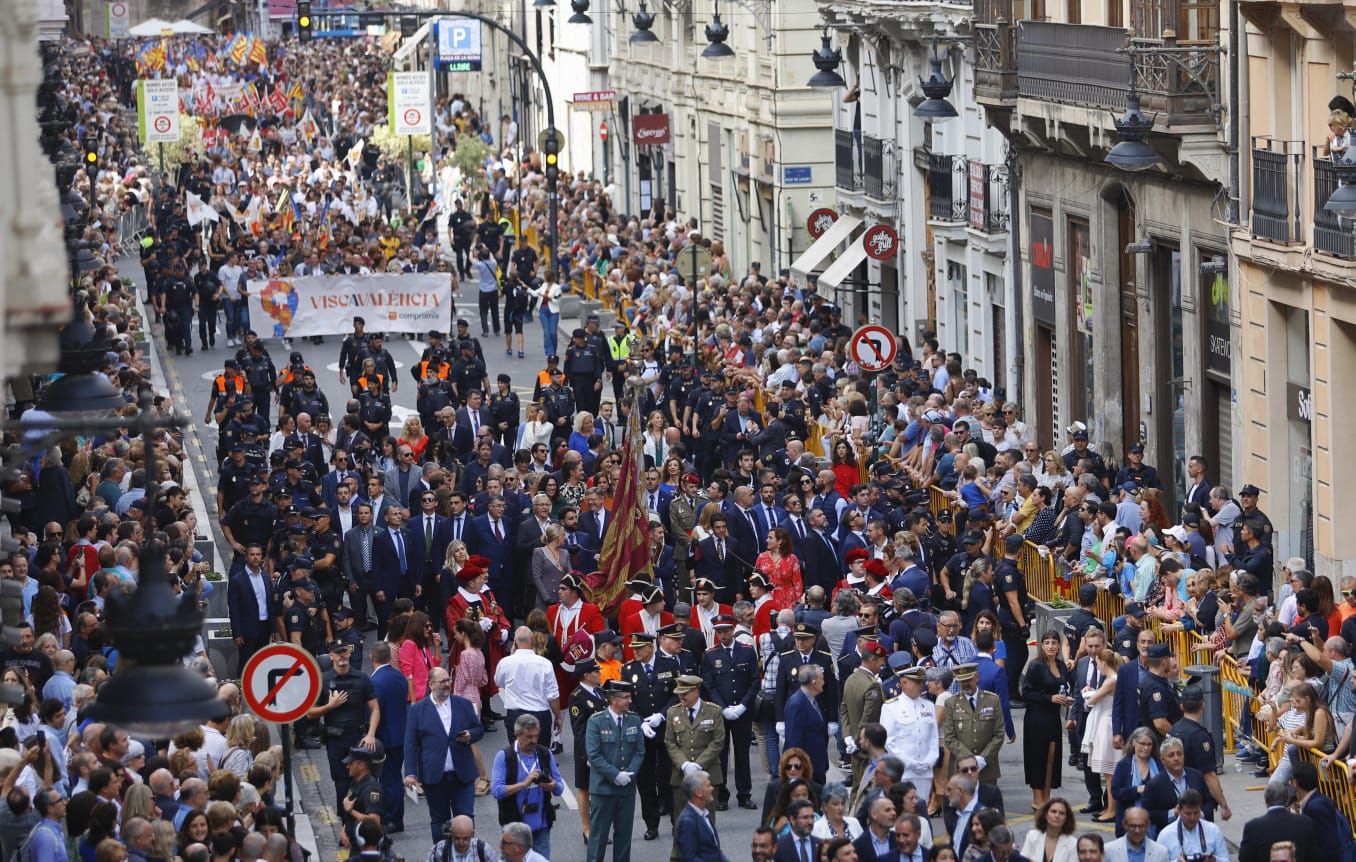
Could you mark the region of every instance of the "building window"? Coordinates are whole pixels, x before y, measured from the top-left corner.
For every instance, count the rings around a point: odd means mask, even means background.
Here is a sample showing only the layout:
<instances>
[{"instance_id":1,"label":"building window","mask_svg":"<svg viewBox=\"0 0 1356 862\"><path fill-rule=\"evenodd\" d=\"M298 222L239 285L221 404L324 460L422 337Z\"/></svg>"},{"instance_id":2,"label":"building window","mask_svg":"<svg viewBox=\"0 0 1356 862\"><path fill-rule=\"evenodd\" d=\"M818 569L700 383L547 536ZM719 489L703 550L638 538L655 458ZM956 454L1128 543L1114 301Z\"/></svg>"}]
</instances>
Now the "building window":
<instances>
[{"instance_id":1,"label":"building window","mask_svg":"<svg viewBox=\"0 0 1356 862\"><path fill-rule=\"evenodd\" d=\"M948 261L946 274L948 291L952 314L950 321L953 336L949 339L954 351L959 353L964 357L970 357L968 341L968 320L967 271L965 265Z\"/></svg>"},{"instance_id":2,"label":"building window","mask_svg":"<svg viewBox=\"0 0 1356 862\"><path fill-rule=\"evenodd\" d=\"M1310 572L1314 567L1313 456L1312 429L1312 389L1310 361L1310 329L1308 312L1304 309L1284 307L1286 346L1286 366L1285 370L1288 438L1286 450L1291 463L1285 465L1289 483L1288 541L1281 545L1281 556L1299 556L1305 559Z\"/></svg>"},{"instance_id":3,"label":"building window","mask_svg":"<svg viewBox=\"0 0 1356 862\"><path fill-rule=\"evenodd\" d=\"M989 370L989 378L995 392L1000 391L1005 392L1005 397L1010 399L1010 395L1006 394L1005 358L1006 326L1005 309L1003 305L1003 280L999 276L992 273L985 273L985 288L990 302L991 314L990 332L992 361Z\"/></svg>"}]
</instances>

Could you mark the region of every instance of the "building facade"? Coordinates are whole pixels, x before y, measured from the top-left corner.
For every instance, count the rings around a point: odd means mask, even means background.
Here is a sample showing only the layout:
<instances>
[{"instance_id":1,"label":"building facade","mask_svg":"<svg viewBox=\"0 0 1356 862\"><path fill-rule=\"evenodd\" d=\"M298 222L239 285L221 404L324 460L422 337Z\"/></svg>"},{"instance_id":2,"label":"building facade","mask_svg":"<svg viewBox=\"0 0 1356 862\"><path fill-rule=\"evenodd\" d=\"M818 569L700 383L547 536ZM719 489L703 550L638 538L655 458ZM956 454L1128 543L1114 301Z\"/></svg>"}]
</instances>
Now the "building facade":
<instances>
[{"instance_id":1,"label":"building facade","mask_svg":"<svg viewBox=\"0 0 1356 862\"><path fill-rule=\"evenodd\" d=\"M1291 4L1244 2L1246 67L1242 70L1240 92L1242 181L1247 220L1233 231L1232 249L1238 272L1242 337L1239 343L1239 408L1244 417L1240 439L1242 479L1261 488L1260 505L1276 525L1276 559L1301 556L1319 573L1334 576L1356 572L1356 536L1341 527L1340 512L1356 500L1356 464L1343 455L1341 440L1347 414L1356 415L1340 388L1347 373L1356 368L1356 292L1356 242L1353 222L1323 208L1341 181L1352 182L1352 174L1343 175L1329 152L1330 101L1336 96L1352 97L1350 74L1356 54L1353 17L1340 8L1311 3Z\"/></svg>"},{"instance_id":2,"label":"building facade","mask_svg":"<svg viewBox=\"0 0 1356 862\"><path fill-rule=\"evenodd\" d=\"M1170 513L1184 497L1186 461L1204 455L1212 481L1230 485L1237 474L1231 449L1238 414L1234 408L1232 354L1238 323L1229 270L1228 139L1226 30L1220 26L1221 3L1189 0L1112 0L1102 3L978 0L975 19L976 97L1013 149L1018 195L1012 217L1021 239L1019 295L1025 413L1043 439L1060 448L1070 422L1086 422L1093 444L1105 457L1120 460L1130 444L1144 443L1147 462L1159 468ZM1134 172L1118 169L1105 160L1118 139L1113 119L1125 111L1132 82L1155 123L1147 141L1160 156L1153 168Z\"/></svg>"}]
</instances>

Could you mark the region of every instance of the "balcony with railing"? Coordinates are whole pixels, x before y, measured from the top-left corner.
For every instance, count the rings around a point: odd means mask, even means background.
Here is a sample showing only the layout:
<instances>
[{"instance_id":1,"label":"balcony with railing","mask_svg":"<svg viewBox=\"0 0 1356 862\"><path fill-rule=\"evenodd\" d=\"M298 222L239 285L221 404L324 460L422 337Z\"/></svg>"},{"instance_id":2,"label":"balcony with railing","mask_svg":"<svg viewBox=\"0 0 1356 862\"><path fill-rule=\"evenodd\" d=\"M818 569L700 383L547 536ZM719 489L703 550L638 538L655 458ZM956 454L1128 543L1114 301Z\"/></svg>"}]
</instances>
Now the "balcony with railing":
<instances>
[{"instance_id":1,"label":"balcony with railing","mask_svg":"<svg viewBox=\"0 0 1356 862\"><path fill-rule=\"evenodd\" d=\"M1007 164L985 164L974 160L969 165L969 228L988 233L1002 233L1007 231L1009 226L1009 174Z\"/></svg>"},{"instance_id":2,"label":"balcony with railing","mask_svg":"<svg viewBox=\"0 0 1356 862\"><path fill-rule=\"evenodd\" d=\"M849 191L859 191L862 187L862 178L857 141L852 131L836 128L834 133L835 147L835 175L837 188Z\"/></svg>"},{"instance_id":3,"label":"balcony with railing","mask_svg":"<svg viewBox=\"0 0 1356 862\"><path fill-rule=\"evenodd\" d=\"M891 201L895 193L894 142L870 136L864 136L862 145L863 161L864 190L867 197L877 201Z\"/></svg>"},{"instance_id":4,"label":"balcony with railing","mask_svg":"<svg viewBox=\"0 0 1356 862\"><path fill-rule=\"evenodd\" d=\"M1131 29L1030 20L1012 21L1014 0L975 0L976 99L984 105L1012 108L1019 97L1119 112L1124 109L1133 64L1144 111L1159 112L1158 128L1215 124L1219 106L1220 57L1217 27L1208 23L1188 30L1186 24L1200 16L1183 17L1180 31L1163 22L1174 21L1191 0L1131 0L1133 17L1147 29ZM1178 37L1179 32L1190 32L1195 38Z\"/></svg>"},{"instance_id":5,"label":"balcony with railing","mask_svg":"<svg viewBox=\"0 0 1356 862\"><path fill-rule=\"evenodd\" d=\"M938 222L964 224L969 221L970 191L970 170L968 158L958 155L945 155L933 153L929 157L929 190L931 219Z\"/></svg>"},{"instance_id":6,"label":"balcony with railing","mask_svg":"<svg viewBox=\"0 0 1356 862\"><path fill-rule=\"evenodd\" d=\"M1261 136L1252 138L1252 184L1253 190L1251 228L1253 236L1283 244L1296 244L1303 241L1301 220L1302 208L1302 183L1304 155L1304 142L1279 140Z\"/></svg>"},{"instance_id":7,"label":"balcony with railing","mask_svg":"<svg viewBox=\"0 0 1356 862\"><path fill-rule=\"evenodd\" d=\"M1314 216L1314 248L1317 252L1345 259L1356 259L1356 220L1341 217L1323 208L1339 185L1340 172L1333 166L1325 146L1314 146L1312 152L1314 180L1313 212Z\"/></svg>"}]
</instances>

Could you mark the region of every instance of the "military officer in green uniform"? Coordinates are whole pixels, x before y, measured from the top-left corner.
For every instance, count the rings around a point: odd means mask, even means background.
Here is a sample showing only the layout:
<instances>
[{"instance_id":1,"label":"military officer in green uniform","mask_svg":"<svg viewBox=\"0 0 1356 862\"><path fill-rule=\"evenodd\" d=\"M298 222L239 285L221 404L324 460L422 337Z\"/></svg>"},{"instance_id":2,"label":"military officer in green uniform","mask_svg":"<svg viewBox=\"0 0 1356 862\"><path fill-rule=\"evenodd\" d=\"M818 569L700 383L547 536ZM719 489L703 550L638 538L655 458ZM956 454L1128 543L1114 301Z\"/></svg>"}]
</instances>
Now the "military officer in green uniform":
<instances>
[{"instance_id":1,"label":"military officer in green uniform","mask_svg":"<svg viewBox=\"0 0 1356 862\"><path fill-rule=\"evenodd\" d=\"M675 690L678 700L666 713L664 742L671 764L670 783L673 800L670 809L670 820L674 823L688 801L682 789L682 780L688 774L700 770L709 773L713 785L723 782L720 760L725 741L725 726L720 707L713 702L701 700L702 677L686 674L678 678ZM682 859L682 850L675 844L672 859L678 862Z\"/></svg>"},{"instance_id":2,"label":"military officer in green uniform","mask_svg":"<svg viewBox=\"0 0 1356 862\"><path fill-rule=\"evenodd\" d=\"M608 840L613 840L613 862L629 862L632 827L635 805L635 776L644 757L645 750L640 717L629 712L632 694L632 684L623 680L609 680L602 689L609 706L590 717L586 725L585 746L590 774L590 820L587 862L603 862Z\"/></svg>"},{"instance_id":3,"label":"military officer in green uniform","mask_svg":"<svg viewBox=\"0 0 1356 862\"><path fill-rule=\"evenodd\" d=\"M600 668L594 659L585 659L574 666L580 683L570 695L568 706L568 714L573 735L574 781L584 837L587 841L589 825L589 794L590 776L586 748L586 732L588 720L596 713L607 708L607 700L600 688Z\"/></svg>"},{"instance_id":4,"label":"military officer in green uniform","mask_svg":"<svg viewBox=\"0 0 1356 862\"><path fill-rule=\"evenodd\" d=\"M356 839L357 827L366 821L381 827L384 808L383 792L374 771L384 760L384 755L379 749L380 744L375 742L371 749L358 745L352 746L342 761L347 777L351 783L346 794L339 797L341 813L344 825L344 836L348 842L347 846L356 847L361 844Z\"/></svg>"},{"instance_id":5,"label":"military officer in green uniform","mask_svg":"<svg viewBox=\"0 0 1356 862\"><path fill-rule=\"evenodd\" d=\"M875 639L865 642L861 649L861 664L853 670L843 684L840 706L840 727L847 752L852 756L852 788L859 785L867 760L865 753L859 750L857 736L863 724L879 722L884 698L879 673L888 656L887 650Z\"/></svg>"},{"instance_id":6,"label":"military officer in green uniform","mask_svg":"<svg viewBox=\"0 0 1356 862\"><path fill-rule=\"evenodd\" d=\"M698 492L701 485L700 477L695 472L682 475L680 482L680 493L674 496L669 506L669 535L673 537L674 559L678 579L674 586L674 593L691 600L693 594L683 591L690 590L693 568L690 563L693 531L697 524L699 514L706 501Z\"/></svg>"},{"instance_id":7,"label":"military officer in green uniform","mask_svg":"<svg viewBox=\"0 0 1356 862\"><path fill-rule=\"evenodd\" d=\"M978 779L983 782L996 783L1000 776L998 754L1005 740L1005 728L1000 700L996 694L978 687L977 668L973 662L957 666L953 676L961 690L949 698L943 708L942 738L944 747L951 753L950 761L952 772L958 759L965 756L979 755L983 757L985 765Z\"/></svg>"}]
</instances>

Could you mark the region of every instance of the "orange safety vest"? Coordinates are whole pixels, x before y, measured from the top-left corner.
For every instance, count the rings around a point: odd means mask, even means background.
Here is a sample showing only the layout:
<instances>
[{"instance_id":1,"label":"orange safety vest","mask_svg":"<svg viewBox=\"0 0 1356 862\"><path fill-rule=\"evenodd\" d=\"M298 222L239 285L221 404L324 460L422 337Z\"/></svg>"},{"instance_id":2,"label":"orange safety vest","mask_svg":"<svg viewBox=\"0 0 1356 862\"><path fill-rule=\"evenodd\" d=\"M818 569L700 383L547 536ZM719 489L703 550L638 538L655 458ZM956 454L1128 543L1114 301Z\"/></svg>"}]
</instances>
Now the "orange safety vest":
<instances>
[{"instance_id":1,"label":"orange safety vest","mask_svg":"<svg viewBox=\"0 0 1356 862\"><path fill-rule=\"evenodd\" d=\"M438 366L437 375L438 379L442 380L446 380L451 367L445 362ZM431 360L425 360L420 363L419 370L419 379L422 381L427 375L427 370L430 364Z\"/></svg>"},{"instance_id":2,"label":"orange safety vest","mask_svg":"<svg viewBox=\"0 0 1356 862\"><path fill-rule=\"evenodd\" d=\"M539 372L537 380L538 384L543 388L548 387L551 383L551 372L546 369Z\"/></svg>"},{"instance_id":3,"label":"orange safety vest","mask_svg":"<svg viewBox=\"0 0 1356 862\"><path fill-rule=\"evenodd\" d=\"M225 396L227 391L227 378L225 374L218 374L214 381L214 388L219 398ZM243 394L245 381L243 377L237 376L234 380L235 389L237 394Z\"/></svg>"},{"instance_id":4,"label":"orange safety vest","mask_svg":"<svg viewBox=\"0 0 1356 862\"><path fill-rule=\"evenodd\" d=\"M366 390L368 387L368 379L366 376L358 377L358 385L361 390ZM386 386L384 376L378 372L377 377L381 389L385 392Z\"/></svg>"},{"instance_id":5,"label":"orange safety vest","mask_svg":"<svg viewBox=\"0 0 1356 862\"><path fill-rule=\"evenodd\" d=\"M296 382L297 376L292 370L290 365L278 376L278 386L280 387ZM303 364L302 373L313 370L308 366Z\"/></svg>"}]
</instances>

